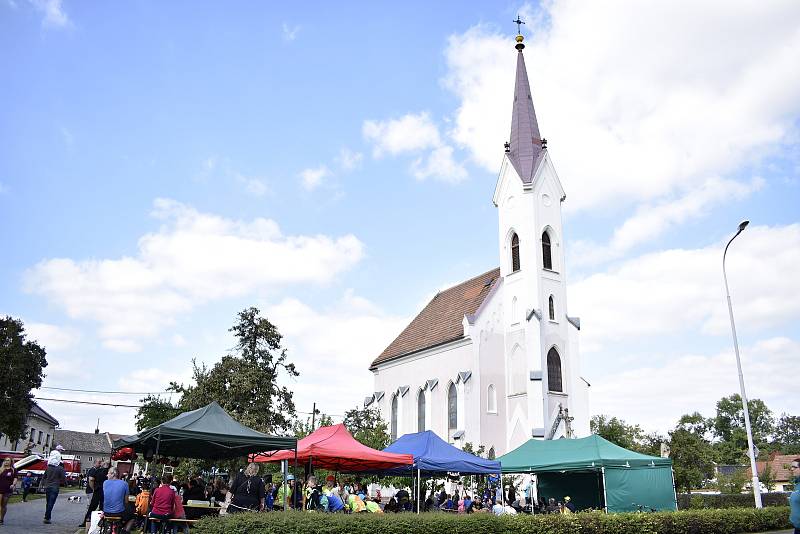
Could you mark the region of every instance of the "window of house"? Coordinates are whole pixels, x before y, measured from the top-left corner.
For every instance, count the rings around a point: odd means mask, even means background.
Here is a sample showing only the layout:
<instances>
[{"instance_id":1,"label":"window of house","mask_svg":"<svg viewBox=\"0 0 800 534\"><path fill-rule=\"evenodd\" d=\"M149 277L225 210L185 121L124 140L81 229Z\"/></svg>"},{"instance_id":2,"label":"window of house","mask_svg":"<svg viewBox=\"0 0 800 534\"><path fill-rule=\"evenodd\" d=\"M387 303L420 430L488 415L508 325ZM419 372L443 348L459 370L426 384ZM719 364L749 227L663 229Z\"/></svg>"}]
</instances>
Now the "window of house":
<instances>
[{"instance_id":1,"label":"window of house","mask_svg":"<svg viewBox=\"0 0 800 534\"><path fill-rule=\"evenodd\" d=\"M494 385L490 384L487 389L487 412L492 413L497 413L497 408L496 389Z\"/></svg>"},{"instance_id":2,"label":"window of house","mask_svg":"<svg viewBox=\"0 0 800 534\"><path fill-rule=\"evenodd\" d=\"M50 444L50 435L48 434L46 434L45 446L49 446Z\"/></svg>"},{"instance_id":3,"label":"window of house","mask_svg":"<svg viewBox=\"0 0 800 534\"><path fill-rule=\"evenodd\" d=\"M511 253L512 273L520 270L519 240L518 235L514 233L511 239Z\"/></svg>"},{"instance_id":4,"label":"window of house","mask_svg":"<svg viewBox=\"0 0 800 534\"><path fill-rule=\"evenodd\" d=\"M554 296L550 295L548 301L549 299L549 318L551 321L555 321L555 315Z\"/></svg>"},{"instance_id":5,"label":"window of house","mask_svg":"<svg viewBox=\"0 0 800 534\"><path fill-rule=\"evenodd\" d=\"M398 395L396 394L392 396L391 411L391 440L394 441L397 439L398 427Z\"/></svg>"},{"instance_id":6,"label":"window of house","mask_svg":"<svg viewBox=\"0 0 800 534\"><path fill-rule=\"evenodd\" d=\"M93 458L92 456L88 456L88 460L89 462L93 462Z\"/></svg>"},{"instance_id":7,"label":"window of house","mask_svg":"<svg viewBox=\"0 0 800 534\"><path fill-rule=\"evenodd\" d=\"M418 432L422 432L426 430L425 412L426 410L426 401L425 394L424 390L420 390L418 394L417 412L418 426Z\"/></svg>"},{"instance_id":8,"label":"window of house","mask_svg":"<svg viewBox=\"0 0 800 534\"><path fill-rule=\"evenodd\" d=\"M29 433L29 442L33 442L35 438L35 431L32 426L29 430L28 435Z\"/></svg>"},{"instance_id":9,"label":"window of house","mask_svg":"<svg viewBox=\"0 0 800 534\"><path fill-rule=\"evenodd\" d=\"M458 420L457 419L457 390L455 384L451 383L448 389L448 429L453 430L457 429Z\"/></svg>"},{"instance_id":10,"label":"window of house","mask_svg":"<svg viewBox=\"0 0 800 534\"><path fill-rule=\"evenodd\" d=\"M562 381L562 373L560 357L555 347L550 349L547 355L548 387L549 391L558 392L563 392Z\"/></svg>"},{"instance_id":11,"label":"window of house","mask_svg":"<svg viewBox=\"0 0 800 534\"><path fill-rule=\"evenodd\" d=\"M42 442L43 433L42 431L38 431L38 435L37 444L41 444Z\"/></svg>"}]
</instances>

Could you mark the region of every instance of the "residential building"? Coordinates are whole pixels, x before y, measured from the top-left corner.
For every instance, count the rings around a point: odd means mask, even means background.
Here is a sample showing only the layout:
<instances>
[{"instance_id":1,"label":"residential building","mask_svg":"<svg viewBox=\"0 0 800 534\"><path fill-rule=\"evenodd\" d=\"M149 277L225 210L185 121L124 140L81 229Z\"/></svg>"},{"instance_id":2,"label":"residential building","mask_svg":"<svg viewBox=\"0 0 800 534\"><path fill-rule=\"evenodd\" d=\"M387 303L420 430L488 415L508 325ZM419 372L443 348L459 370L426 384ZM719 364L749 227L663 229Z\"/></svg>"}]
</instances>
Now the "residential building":
<instances>
[{"instance_id":1,"label":"residential building","mask_svg":"<svg viewBox=\"0 0 800 534\"><path fill-rule=\"evenodd\" d=\"M12 442L8 440L8 436L3 435L0 439L0 450L11 451L28 451L32 454L38 453L46 456L55 445L54 440L58 420L43 409L34 401L26 419L26 428L24 438Z\"/></svg>"}]
</instances>

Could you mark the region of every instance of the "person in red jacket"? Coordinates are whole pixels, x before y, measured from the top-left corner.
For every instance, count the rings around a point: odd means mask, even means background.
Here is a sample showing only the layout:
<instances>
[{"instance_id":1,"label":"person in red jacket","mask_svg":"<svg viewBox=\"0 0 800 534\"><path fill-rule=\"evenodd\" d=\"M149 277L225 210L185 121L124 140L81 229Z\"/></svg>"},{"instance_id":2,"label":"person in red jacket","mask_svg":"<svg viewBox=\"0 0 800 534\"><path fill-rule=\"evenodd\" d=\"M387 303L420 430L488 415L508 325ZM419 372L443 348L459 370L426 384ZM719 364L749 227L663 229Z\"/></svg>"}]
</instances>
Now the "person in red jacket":
<instances>
[{"instance_id":1,"label":"person in red jacket","mask_svg":"<svg viewBox=\"0 0 800 534\"><path fill-rule=\"evenodd\" d=\"M175 506L175 501L180 499L175 491L170 486L172 479L171 475L162 476L161 485L153 492L151 500L152 506L149 517L165 521L173 517L173 510ZM156 523L150 522L150 533L156 533Z\"/></svg>"}]
</instances>

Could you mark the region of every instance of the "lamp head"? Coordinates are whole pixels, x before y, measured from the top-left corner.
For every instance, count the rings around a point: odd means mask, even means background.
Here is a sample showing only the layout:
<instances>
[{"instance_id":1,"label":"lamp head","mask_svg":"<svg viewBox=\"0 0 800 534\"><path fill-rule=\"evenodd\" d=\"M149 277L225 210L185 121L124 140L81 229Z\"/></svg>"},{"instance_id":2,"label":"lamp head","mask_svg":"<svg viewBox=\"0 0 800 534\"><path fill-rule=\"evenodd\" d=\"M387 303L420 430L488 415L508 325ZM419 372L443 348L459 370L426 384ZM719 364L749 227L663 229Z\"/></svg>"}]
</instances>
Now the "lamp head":
<instances>
[{"instance_id":1,"label":"lamp head","mask_svg":"<svg viewBox=\"0 0 800 534\"><path fill-rule=\"evenodd\" d=\"M749 224L750 221L748 220L744 220L739 224L738 228L738 232L742 232Z\"/></svg>"}]
</instances>

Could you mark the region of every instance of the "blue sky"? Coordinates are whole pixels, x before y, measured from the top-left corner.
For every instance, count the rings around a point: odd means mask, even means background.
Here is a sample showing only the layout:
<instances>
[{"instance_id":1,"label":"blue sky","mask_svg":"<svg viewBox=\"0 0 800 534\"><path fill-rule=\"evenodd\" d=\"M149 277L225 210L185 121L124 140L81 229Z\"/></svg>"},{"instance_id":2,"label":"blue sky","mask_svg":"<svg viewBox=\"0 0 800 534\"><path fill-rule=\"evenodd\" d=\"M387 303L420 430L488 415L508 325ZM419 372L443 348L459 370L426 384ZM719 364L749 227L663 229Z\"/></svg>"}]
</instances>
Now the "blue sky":
<instances>
[{"instance_id":1,"label":"blue sky","mask_svg":"<svg viewBox=\"0 0 800 534\"><path fill-rule=\"evenodd\" d=\"M800 285L793 275L800 260L800 161L798 149L800 10L793 2L654 6L631 2L602 8L558 0L545 4L444 3L235 4L136 2L116 4L47 0L0 1L0 68L8 74L0 92L0 312L21 317L49 352L46 386L157 392L170 380L187 380L190 359L214 362L233 344L227 332L238 309L257 304L282 332L302 375L295 387L300 411L325 398L323 409L338 415L372 391L368 363L437 290L498 265L497 220L491 197L509 128L514 60L512 19L521 12L528 45L525 52L539 121L566 192L565 222L570 314L582 317L583 372L592 384L592 412L621 416L650 429L666 430L686 410L712 411L714 400L737 389L719 264L722 245L743 217L753 222L732 248L729 269L750 396L763 398L776 412L796 410L796 387L786 369L800 358ZM105 431L132 431L131 410L78 407L42 401L69 429L90 430L99 416ZM139 397L42 392L41 396L123 402Z\"/></svg>"}]
</instances>

